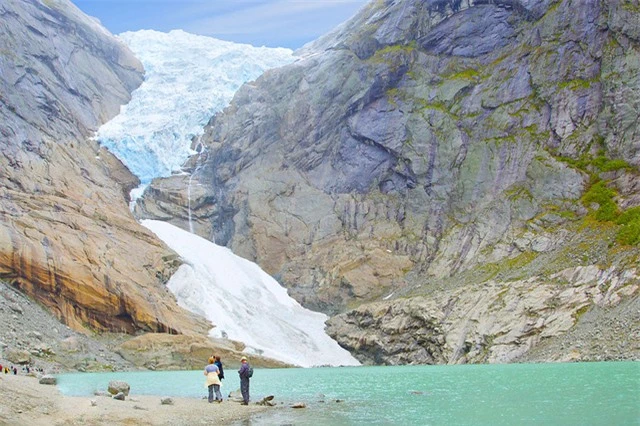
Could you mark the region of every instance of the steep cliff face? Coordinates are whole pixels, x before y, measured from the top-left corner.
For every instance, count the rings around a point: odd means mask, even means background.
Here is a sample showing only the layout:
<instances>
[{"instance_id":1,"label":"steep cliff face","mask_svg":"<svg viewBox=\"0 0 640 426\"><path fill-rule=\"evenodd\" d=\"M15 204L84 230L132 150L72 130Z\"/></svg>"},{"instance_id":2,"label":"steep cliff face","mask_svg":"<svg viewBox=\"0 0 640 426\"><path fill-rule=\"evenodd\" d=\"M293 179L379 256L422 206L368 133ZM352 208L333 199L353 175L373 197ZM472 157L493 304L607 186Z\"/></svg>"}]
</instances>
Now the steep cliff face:
<instances>
[{"instance_id":1,"label":"steep cliff face","mask_svg":"<svg viewBox=\"0 0 640 426\"><path fill-rule=\"evenodd\" d=\"M7 0L0 5L0 131L2 142L0 150L0 276L48 307L66 323L75 327L132 332L137 330L201 332L206 325L180 308L163 284L176 266L176 256L150 233L136 222L128 211L125 195L138 181L118 160L89 139L98 126L119 112L120 105L130 100L130 93L142 82L143 68L131 52L98 24L66 0Z\"/></svg>"},{"instance_id":2,"label":"steep cliff face","mask_svg":"<svg viewBox=\"0 0 640 426\"><path fill-rule=\"evenodd\" d=\"M356 18L301 51L298 63L265 73L257 82L243 86L226 112L213 118L200 142L206 146L203 171L193 179L203 186L198 197L197 230L256 262L290 288L290 293L307 306L334 314L382 298L382 308L363 306L332 321L332 334L367 362L409 362L410 358L384 354L383 346L356 344L357 336L377 336L384 318L394 318L385 330L398 330L398 342L414 334L412 326L403 328L401 322L423 315L430 349L419 361L455 362L509 360L537 341L522 336L554 337L572 327L582 311L605 300L594 296L593 285L610 287L612 278L600 283L601 270L609 277L623 276L637 262L640 237L640 135L637 127L640 95L640 32L637 7L625 1L587 1L577 6L570 1L516 1L379 0L371 2ZM511 318L509 308L496 314L491 307L502 292L523 309ZM634 272L626 278L619 297L637 297L638 279ZM170 203L169 189L177 190L174 183L155 182L155 194ZM484 327L492 314L512 319L505 322ZM552 331L542 331L552 320L549 314L563 317ZM529 308L533 324L520 324L518 318ZM570 272L594 267L589 280ZM394 313L387 316L367 313L374 308ZM456 310L449 319L456 324L446 327L449 309ZM472 311L483 318L478 324L468 314ZM468 353L478 343L482 355ZM488 350L500 341L506 348ZM575 293L575 299L565 297L564 290ZM471 311L474 300L486 300Z\"/></svg>"}]
</instances>

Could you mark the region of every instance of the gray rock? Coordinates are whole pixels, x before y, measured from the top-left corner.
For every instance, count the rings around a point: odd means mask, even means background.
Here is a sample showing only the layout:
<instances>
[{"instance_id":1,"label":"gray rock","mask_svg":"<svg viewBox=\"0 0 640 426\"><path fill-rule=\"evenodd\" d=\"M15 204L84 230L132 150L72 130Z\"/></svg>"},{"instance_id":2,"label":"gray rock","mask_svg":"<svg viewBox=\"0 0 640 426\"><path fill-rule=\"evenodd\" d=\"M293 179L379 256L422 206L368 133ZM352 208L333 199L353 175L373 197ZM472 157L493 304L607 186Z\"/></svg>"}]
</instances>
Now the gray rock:
<instances>
[{"instance_id":1,"label":"gray rock","mask_svg":"<svg viewBox=\"0 0 640 426\"><path fill-rule=\"evenodd\" d=\"M119 392L113 396L113 399L118 400L124 401L125 399L125 393L121 392Z\"/></svg>"},{"instance_id":2,"label":"gray rock","mask_svg":"<svg viewBox=\"0 0 640 426\"><path fill-rule=\"evenodd\" d=\"M277 405L276 403L272 402L274 398L274 397L272 394L261 399L261 400L255 403L258 405L269 406L273 406Z\"/></svg>"},{"instance_id":3,"label":"gray rock","mask_svg":"<svg viewBox=\"0 0 640 426\"><path fill-rule=\"evenodd\" d=\"M121 381L110 381L108 385L108 389L107 389L109 393L114 394L122 393L125 395L129 395L130 387L130 386L127 382Z\"/></svg>"},{"instance_id":4,"label":"gray rock","mask_svg":"<svg viewBox=\"0 0 640 426\"><path fill-rule=\"evenodd\" d=\"M15 364L29 364L31 361L31 355L28 351L24 350L14 349L8 349L4 351L4 355L6 359Z\"/></svg>"},{"instance_id":5,"label":"gray rock","mask_svg":"<svg viewBox=\"0 0 640 426\"><path fill-rule=\"evenodd\" d=\"M30 331L27 335L27 337L36 339L41 340L42 338L42 334L36 331Z\"/></svg>"},{"instance_id":6,"label":"gray rock","mask_svg":"<svg viewBox=\"0 0 640 426\"><path fill-rule=\"evenodd\" d=\"M169 397L168 397L161 398L161 402L160 400L161 405L173 405L174 403L173 399Z\"/></svg>"},{"instance_id":7,"label":"gray rock","mask_svg":"<svg viewBox=\"0 0 640 426\"><path fill-rule=\"evenodd\" d=\"M41 384L50 385L56 385L57 383L57 378L53 376L47 375L45 375L39 379L39 383Z\"/></svg>"}]
</instances>

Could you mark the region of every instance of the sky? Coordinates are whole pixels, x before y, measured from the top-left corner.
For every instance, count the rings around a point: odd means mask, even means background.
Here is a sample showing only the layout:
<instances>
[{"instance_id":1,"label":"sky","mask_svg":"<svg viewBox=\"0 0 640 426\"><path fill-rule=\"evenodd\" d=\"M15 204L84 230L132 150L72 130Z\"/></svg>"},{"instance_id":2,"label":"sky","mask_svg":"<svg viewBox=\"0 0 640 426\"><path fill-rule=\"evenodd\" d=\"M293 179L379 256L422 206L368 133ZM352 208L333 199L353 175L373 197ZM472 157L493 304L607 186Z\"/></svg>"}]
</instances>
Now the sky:
<instances>
[{"instance_id":1,"label":"sky","mask_svg":"<svg viewBox=\"0 0 640 426\"><path fill-rule=\"evenodd\" d=\"M357 13L369 0L70 0L85 13L98 19L113 34L144 29L150 29L165 32L175 29L180 29L194 34L210 36L223 40L251 44L255 46L280 47L296 49L328 32Z\"/></svg>"}]
</instances>

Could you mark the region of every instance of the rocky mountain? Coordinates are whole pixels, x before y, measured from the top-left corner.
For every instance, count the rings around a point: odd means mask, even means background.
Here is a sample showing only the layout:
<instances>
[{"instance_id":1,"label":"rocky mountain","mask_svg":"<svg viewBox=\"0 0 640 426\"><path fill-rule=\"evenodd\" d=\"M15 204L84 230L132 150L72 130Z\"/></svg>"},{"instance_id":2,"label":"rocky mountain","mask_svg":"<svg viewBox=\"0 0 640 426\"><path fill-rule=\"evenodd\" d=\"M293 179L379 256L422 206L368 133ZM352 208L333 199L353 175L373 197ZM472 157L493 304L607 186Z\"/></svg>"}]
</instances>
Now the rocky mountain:
<instances>
[{"instance_id":1,"label":"rocky mountain","mask_svg":"<svg viewBox=\"0 0 640 426\"><path fill-rule=\"evenodd\" d=\"M197 174L153 181L136 214L155 219L158 210L143 207L162 205L162 215L174 210L173 222L186 228L186 202L199 234L231 247L235 252L256 262L288 287L290 294L306 306L336 315L329 323L330 333L364 363L429 363L506 362L519 359L532 349L560 339L592 311L613 312L621 304L638 307L640 222L640 9L626 0L572 2L568 0L375 0L337 30L300 50L298 62L269 72L239 90L230 107L213 118L199 142L206 148L189 162ZM632 340L613 349L608 359L640 357L637 315L620 333ZM568 346L546 359L585 359L578 348ZM187 178L198 182L197 191L187 196Z\"/></svg>"},{"instance_id":2,"label":"rocky mountain","mask_svg":"<svg viewBox=\"0 0 640 426\"><path fill-rule=\"evenodd\" d=\"M177 256L151 233L137 223L128 210L128 191L139 182L119 161L90 138L98 127L117 113L143 79L143 67L129 50L94 20L85 15L67 0L6 0L0 6L0 172L0 277L51 310L57 318L73 328L125 332L150 331L174 333L204 334L210 325L180 308L164 284L179 263Z\"/></svg>"}]
</instances>

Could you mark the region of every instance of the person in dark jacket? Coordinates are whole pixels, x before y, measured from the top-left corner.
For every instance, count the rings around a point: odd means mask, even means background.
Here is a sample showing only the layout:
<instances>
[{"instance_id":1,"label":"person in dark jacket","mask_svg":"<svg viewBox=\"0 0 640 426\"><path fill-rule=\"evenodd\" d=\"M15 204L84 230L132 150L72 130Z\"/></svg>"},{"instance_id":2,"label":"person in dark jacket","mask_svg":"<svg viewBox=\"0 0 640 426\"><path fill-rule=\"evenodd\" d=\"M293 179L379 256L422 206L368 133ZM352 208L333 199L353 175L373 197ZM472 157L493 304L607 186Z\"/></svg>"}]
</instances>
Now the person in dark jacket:
<instances>
[{"instance_id":1,"label":"person in dark jacket","mask_svg":"<svg viewBox=\"0 0 640 426\"><path fill-rule=\"evenodd\" d=\"M219 371L219 379L222 380L224 379L224 374L223 365L222 365L220 356L215 356L215 365L218 367Z\"/></svg>"},{"instance_id":2,"label":"person in dark jacket","mask_svg":"<svg viewBox=\"0 0 640 426\"><path fill-rule=\"evenodd\" d=\"M240 384L243 401L242 405L248 405L250 398L249 394L250 372L250 366L248 362L246 357L241 357L241 366L238 371L240 378Z\"/></svg>"}]
</instances>

